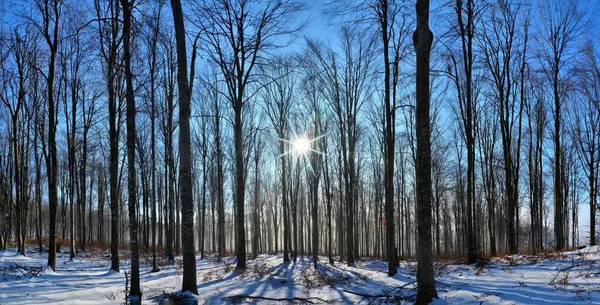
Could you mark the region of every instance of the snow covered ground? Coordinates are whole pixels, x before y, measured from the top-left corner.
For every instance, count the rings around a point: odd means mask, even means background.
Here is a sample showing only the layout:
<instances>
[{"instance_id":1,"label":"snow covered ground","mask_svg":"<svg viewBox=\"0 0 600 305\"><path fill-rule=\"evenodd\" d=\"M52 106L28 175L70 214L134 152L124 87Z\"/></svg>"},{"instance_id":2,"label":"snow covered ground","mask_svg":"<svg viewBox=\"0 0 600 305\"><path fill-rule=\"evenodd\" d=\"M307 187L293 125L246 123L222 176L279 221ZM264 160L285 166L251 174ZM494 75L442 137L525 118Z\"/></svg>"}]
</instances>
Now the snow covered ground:
<instances>
[{"instance_id":1,"label":"snow covered ground","mask_svg":"<svg viewBox=\"0 0 600 305\"><path fill-rule=\"evenodd\" d=\"M300 258L295 262L283 264L281 255L261 255L257 260L249 259L249 269L243 273L236 273L234 259L230 257L219 263L213 258L197 261L199 304L276 304L322 304L326 303L339 304L357 303L362 304L409 304L414 301L415 287L415 263L403 262L397 275L390 278L386 276L387 266L385 262L366 260L358 262L353 268L342 264L331 265L323 264L315 271L308 257ZM591 304L600 303L600 247L589 247L577 251L537 256L521 255L492 260L485 264L478 265L436 264L436 279L439 298L434 304ZM129 269L129 264L123 264L121 273L109 272L110 260L102 254L69 262L68 253L58 255L56 273L45 267L47 255L29 252L25 258L12 249L0 253L0 304L123 304L125 295L125 271ZM182 271L178 261L173 265L163 265L159 273L151 273L147 258L142 258L141 281L144 304L158 303L180 290Z\"/></svg>"}]
</instances>

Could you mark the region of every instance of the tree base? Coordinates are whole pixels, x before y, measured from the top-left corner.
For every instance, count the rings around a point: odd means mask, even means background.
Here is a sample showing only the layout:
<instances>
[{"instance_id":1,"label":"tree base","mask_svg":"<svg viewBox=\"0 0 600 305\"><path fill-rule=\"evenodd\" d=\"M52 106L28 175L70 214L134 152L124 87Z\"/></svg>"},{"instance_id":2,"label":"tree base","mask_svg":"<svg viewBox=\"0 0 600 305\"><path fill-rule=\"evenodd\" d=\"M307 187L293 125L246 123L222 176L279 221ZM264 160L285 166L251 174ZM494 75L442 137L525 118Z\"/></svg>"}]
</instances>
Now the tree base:
<instances>
[{"instance_id":1,"label":"tree base","mask_svg":"<svg viewBox=\"0 0 600 305\"><path fill-rule=\"evenodd\" d=\"M128 296L128 304L133 305L141 305L141 298L138 296Z\"/></svg>"}]
</instances>

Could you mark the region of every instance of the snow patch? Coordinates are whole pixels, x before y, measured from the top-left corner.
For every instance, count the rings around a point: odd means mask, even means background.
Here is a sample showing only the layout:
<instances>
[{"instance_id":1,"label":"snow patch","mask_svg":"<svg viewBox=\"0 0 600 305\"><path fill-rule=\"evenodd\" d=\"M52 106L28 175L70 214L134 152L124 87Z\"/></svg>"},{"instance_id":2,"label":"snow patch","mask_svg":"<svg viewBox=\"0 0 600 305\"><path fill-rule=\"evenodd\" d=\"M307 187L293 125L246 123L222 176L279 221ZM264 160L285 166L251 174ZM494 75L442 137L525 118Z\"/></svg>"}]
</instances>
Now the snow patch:
<instances>
[{"instance_id":1,"label":"snow patch","mask_svg":"<svg viewBox=\"0 0 600 305\"><path fill-rule=\"evenodd\" d=\"M298 257L296 261L284 263L281 255L267 254L248 260L248 269L243 272L234 272L234 257L227 257L218 263L214 257L197 258L198 296L180 292L182 271L178 264L160 264L161 272L151 273L151 265L141 263L140 270L142 294L142 304L153 304L177 295L195 299L200 304L230 304L235 302L259 304L302 302L345 304L397 303L410 304L415 302L416 288L415 278L416 266L415 262L401 262L398 272L394 277L387 277L387 263L376 260L363 260L350 267L342 263L330 265L326 257L321 257L316 270L309 257ZM573 251L535 255L518 255L495 259L478 265L436 264L436 286L439 298L433 301L433 305L452 304L585 304L600 302L600 247L594 246ZM125 274L109 270L111 259L101 255L81 257L75 262L69 262L68 254L57 256L56 273L47 265L47 253L30 253L26 258L11 249L0 253L0 304L35 304L60 303L83 304L119 304L125 301ZM128 261L121 261L122 271L131 269ZM37 274L30 272L36 268L41 271ZM182 259L177 257L175 263Z\"/></svg>"}]
</instances>

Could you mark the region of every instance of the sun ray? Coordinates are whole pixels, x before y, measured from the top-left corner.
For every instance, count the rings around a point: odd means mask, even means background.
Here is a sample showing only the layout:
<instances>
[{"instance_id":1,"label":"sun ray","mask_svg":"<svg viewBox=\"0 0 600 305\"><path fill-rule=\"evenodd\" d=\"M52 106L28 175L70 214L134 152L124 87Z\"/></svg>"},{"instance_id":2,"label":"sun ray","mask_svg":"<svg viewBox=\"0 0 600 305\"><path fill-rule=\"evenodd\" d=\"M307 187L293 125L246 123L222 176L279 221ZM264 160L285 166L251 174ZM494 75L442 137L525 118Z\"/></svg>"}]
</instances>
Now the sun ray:
<instances>
[{"instance_id":1,"label":"sun ray","mask_svg":"<svg viewBox=\"0 0 600 305\"><path fill-rule=\"evenodd\" d=\"M310 138L304 134L300 135L294 132L291 139L278 138L278 140L290 145L290 149L279 155L278 158L282 158L286 156L291 154L295 156L297 162L292 163L298 165L301 159L309 172L315 173L313 169L309 155L313 153L321 156L325 156L324 152L319 151L317 147L313 143L325 137L326 135L325 133L313 138Z\"/></svg>"}]
</instances>

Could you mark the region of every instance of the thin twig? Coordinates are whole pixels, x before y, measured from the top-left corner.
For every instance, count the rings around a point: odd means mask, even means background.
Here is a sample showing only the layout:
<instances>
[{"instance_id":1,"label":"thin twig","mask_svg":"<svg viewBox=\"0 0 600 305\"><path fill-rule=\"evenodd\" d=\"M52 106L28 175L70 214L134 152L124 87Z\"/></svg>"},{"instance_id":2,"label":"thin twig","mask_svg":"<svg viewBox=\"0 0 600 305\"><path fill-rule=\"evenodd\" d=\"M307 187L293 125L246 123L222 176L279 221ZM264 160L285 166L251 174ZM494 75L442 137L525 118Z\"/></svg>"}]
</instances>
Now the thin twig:
<instances>
[{"instance_id":1,"label":"thin twig","mask_svg":"<svg viewBox=\"0 0 600 305\"><path fill-rule=\"evenodd\" d=\"M314 304L329 303L333 303L335 300L326 300L321 298L315 297L302 298L298 297L288 298L274 298L259 296L253 296L243 294L245 295L232 295L225 298L232 300L241 300L248 299L261 300L281 302L288 302L292 304Z\"/></svg>"},{"instance_id":2,"label":"thin twig","mask_svg":"<svg viewBox=\"0 0 600 305\"><path fill-rule=\"evenodd\" d=\"M574 265L568 266L561 269L560 269L554 277L549 283L550 284L554 283L556 279L561 273L566 271L567 270L571 269L575 267L579 267L583 265L579 264L576 264Z\"/></svg>"}]
</instances>

